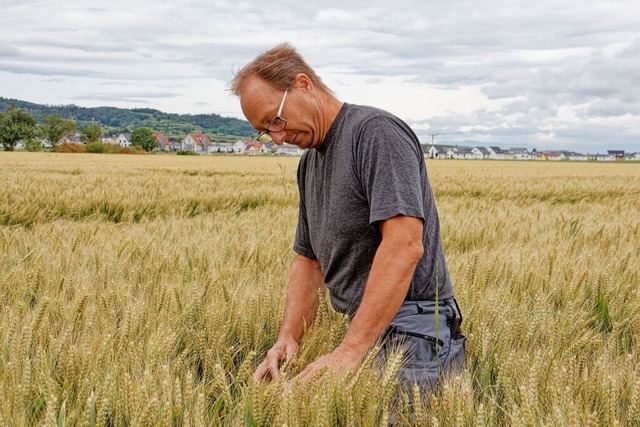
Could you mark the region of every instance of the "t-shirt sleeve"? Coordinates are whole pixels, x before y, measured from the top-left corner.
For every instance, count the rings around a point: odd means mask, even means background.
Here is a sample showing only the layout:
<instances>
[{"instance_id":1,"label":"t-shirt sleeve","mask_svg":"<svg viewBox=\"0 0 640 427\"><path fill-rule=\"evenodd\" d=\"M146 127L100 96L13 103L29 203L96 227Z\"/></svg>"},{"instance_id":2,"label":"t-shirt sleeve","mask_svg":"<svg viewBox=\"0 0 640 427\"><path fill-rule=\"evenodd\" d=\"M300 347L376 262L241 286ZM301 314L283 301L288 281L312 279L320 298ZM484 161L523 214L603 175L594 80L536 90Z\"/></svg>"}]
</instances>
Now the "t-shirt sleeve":
<instances>
[{"instance_id":1,"label":"t-shirt sleeve","mask_svg":"<svg viewBox=\"0 0 640 427\"><path fill-rule=\"evenodd\" d=\"M424 205L424 196L421 184L421 171L424 167L420 145L410 129L404 127L390 118L383 116L377 116L366 123L361 133L357 151L359 174L362 186L370 207L370 224L389 219L399 215L416 217L425 220Z\"/></svg>"},{"instance_id":2,"label":"t-shirt sleeve","mask_svg":"<svg viewBox=\"0 0 640 427\"><path fill-rule=\"evenodd\" d=\"M294 251L299 254L308 258L317 259L317 258L312 248L309 235L309 230L304 200L304 183L302 170L304 166L304 157L300 163L297 174L297 178L300 196L299 205L299 213L298 220L293 248Z\"/></svg>"}]
</instances>

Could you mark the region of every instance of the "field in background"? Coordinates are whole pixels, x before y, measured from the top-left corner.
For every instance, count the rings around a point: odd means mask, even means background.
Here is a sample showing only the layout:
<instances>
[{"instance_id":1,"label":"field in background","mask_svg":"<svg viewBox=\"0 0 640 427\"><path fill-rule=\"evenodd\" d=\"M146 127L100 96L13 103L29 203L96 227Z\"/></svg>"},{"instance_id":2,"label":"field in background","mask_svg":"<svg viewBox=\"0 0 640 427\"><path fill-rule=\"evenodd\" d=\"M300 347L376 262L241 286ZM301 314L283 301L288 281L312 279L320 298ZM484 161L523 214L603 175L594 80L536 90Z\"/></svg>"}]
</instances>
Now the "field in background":
<instances>
[{"instance_id":1,"label":"field in background","mask_svg":"<svg viewBox=\"0 0 640 427\"><path fill-rule=\"evenodd\" d=\"M464 316L463 331L468 335L467 364L461 376L449 380L425 403L409 393L394 399L396 363L380 369L370 358L362 370L338 381L325 380L282 394L285 382L254 384L249 375L275 339L281 318L297 212L296 158L271 158L88 155L0 152L0 425L374 425L392 419L399 425L638 425L640 421L640 267L640 165L470 161L429 161L427 166L438 204L446 255ZM345 320L325 306L304 340L299 357L284 368L291 378L311 361L336 347L346 327Z\"/></svg>"}]
</instances>

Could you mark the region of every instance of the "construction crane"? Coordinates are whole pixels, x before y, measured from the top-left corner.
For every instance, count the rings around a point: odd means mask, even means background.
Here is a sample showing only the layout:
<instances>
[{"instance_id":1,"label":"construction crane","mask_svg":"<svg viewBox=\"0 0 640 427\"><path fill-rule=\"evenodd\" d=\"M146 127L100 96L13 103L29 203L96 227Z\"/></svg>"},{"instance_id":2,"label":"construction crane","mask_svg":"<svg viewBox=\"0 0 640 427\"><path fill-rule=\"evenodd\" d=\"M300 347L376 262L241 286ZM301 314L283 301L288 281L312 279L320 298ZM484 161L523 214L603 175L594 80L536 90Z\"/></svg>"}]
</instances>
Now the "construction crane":
<instances>
[{"instance_id":1,"label":"construction crane","mask_svg":"<svg viewBox=\"0 0 640 427\"><path fill-rule=\"evenodd\" d=\"M462 132L457 132L453 133L434 133L430 134L431 136L431 145L435 145L435 138L436 136L445 135L455 135L462 134Z\"/></svg>"}]
</instances>

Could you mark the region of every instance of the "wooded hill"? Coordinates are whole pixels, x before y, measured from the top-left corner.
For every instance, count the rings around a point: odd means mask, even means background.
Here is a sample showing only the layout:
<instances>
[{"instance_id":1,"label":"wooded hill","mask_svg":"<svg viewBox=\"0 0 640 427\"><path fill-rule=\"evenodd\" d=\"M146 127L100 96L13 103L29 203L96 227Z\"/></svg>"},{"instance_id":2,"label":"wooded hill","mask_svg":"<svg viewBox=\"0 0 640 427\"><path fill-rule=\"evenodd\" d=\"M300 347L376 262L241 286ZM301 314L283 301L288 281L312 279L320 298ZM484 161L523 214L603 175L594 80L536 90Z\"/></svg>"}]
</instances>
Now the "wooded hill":
<instances>
[{"instance_id":1,"label":"wooded hill","mask_svg":"<svg viewBox=\"0 0 640 427\"><path fill-rule=\"evenodd\" d=\"M247 121L225 117L215 114L199 114L195 115L166 113L153 109L138 108L134 109L128 109L112 107L103 107L87 108L74 105L44 105L0 97L0 111L6 111L11 103L30 114L40 123L45 115L52 114L57 114L66 119L72 118L76 120L78 130L82 128L93 121L98 122L103 128L103 135L110 133L130 132L137 128L144 127L163 133L170 138L182 138L188 133L205 133L217 141L234 140L238 138L250 137L255 132Z\"/></svg>"}]
</instances>

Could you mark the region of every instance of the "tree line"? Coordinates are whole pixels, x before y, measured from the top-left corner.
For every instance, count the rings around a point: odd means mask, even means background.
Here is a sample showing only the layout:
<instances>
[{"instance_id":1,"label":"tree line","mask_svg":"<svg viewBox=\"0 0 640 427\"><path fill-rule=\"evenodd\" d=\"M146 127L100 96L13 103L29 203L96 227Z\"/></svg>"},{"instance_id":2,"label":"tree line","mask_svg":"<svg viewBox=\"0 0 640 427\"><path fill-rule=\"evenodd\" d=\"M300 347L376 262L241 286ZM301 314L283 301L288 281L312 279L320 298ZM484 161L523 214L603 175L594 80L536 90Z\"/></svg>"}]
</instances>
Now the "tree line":
<instances>
[{"instance_id":1,"label":"tree line","mask_svg":"<svg viewBox=\"0 0 640 427\"><path fill-rule=\"evenodd\" d=\"M58 106L44 105L0 97L0 112L8 109L12 103L24 111L32 115L38 122L42 122L45 116L52 114L57 114L64 118L73 118L81 127L95 121L100 123L103 128L115 133L129 133L138 128L146 127L162 133L171 138L177 138L191 132L206 133L222 140L227 139L232 140L254 134L253 130L247 121L213 114L179 114L167 113L147 108L127 109L112 107L103 107L87 108L74 105L62 105Z\"/></svg>"},{"instance_id":2,"label":"tree line","mask_svg":"<svg viewBox=\"0 0 640 427\"><path fill-rule=\"evenodd\" d=\"M75 135L77 129L75 120L62 118L57 112L43 116L42 123L38 124L35 118L30 114L19 108L15 104L11 104L5 112L0 112L0 143L6 151L13 151L19 141L24 141L26 150L36 151L42 148L42 142L37 137L48 141L54 149L66 138ZM158 145L152 130L148 128L142 127L134 130L131 135L131 144L150 152ZM83 126L79 131L81 141L85 144L102 144L102 126L97 122L92 122Z\"/></svg>"}]
</instances>

